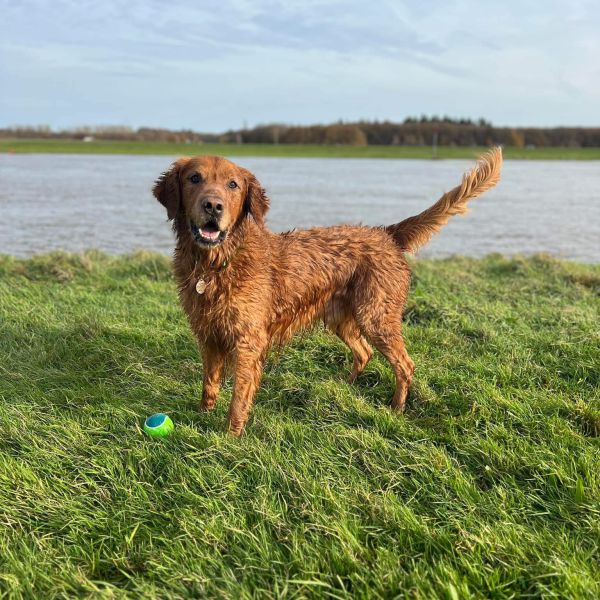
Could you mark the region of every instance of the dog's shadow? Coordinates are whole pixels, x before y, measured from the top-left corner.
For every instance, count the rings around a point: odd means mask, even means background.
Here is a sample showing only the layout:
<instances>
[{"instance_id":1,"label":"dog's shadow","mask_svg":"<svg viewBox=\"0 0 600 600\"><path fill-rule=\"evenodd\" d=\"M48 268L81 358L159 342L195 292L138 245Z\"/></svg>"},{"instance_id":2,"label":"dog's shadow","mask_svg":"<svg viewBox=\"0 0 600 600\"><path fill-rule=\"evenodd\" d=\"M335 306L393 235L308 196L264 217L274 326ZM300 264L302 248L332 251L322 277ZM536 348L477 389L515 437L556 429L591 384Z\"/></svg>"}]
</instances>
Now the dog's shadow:
<instances>
[{"instance_id":1,"label":"dog's shadow","mask_svg":"<svg viewBox=\"0 0 600 600\"><path fill-rule=\"evenodd\" d=\"M140 409L142 415L150 408L181 409L187 408L190 391L199 385L201 367L198 352L190 335L173 333L164 340L149 339L140 329L115 326L91 318L75 320L70 326L34 324L26 329L7 322L3 328L3 378L9 397L13 392L19 402L23 393L25 380L28 403L51 409L78 410L83 408L105 410L108 405L116 407L125 406L132 410Z\"/></svg>"},{"instance_id":2,"label":"dog's shadow","mask_svg":"<svg viewBox=\"0 0 600 600\"><path fill-rule=\"evenodd\" d=\"M199 354L191 334L183 328L175 328L163 341L144 335L143 329L117 327L91 318L75 321L69 326L46 326L38 323L28 331L11 325L4 329L5 347L10 349L5 358L5 383L9 390L23 389L22 382L27 379L27 401L43 411L60 411L78 418L82 409L88 415L106 416L108 410L126 420L161 411L174 413L182 420L200 431L223 430L223 424L232 390L231 376L225 380L216 412L199 414L198 408L202 387L202 367ZM350 354L342 343L318 330L314 335L308 335L295 339L289 347L271 352L255 402L259 413L278 413L288 420L313 426L317 423L342 423L348 427L375 428L380 426L379 412L388 409L395 387L394 374L385 359L376 353L362 375L352 385L347 382L351 364ZM432 395L430 388L416 382L410 392L406 411L401 419L427 419Z\"/></svg>"},{"instance_id":3,"label":"dog's shadow","mask_svg":"<svg viewBox=\"0 0 600 600\"><path fill-rule=\"evenodd\" d=\"M443 404L441 384L415 379L411 387L404 412L400 414L393 411L390 407L396 384L392 368L384 357L376 351L362 374L352 383L348 382L352 364L351 354L342 343L327 334L317 333L318 338L302 338L281 351L268 363L257 398L257 406L264 411L282 413L286 419L299 423L340 423L347 427L377 429L381 427L382 422L394 423L394 421L421 423L426 426L435 423L443 414L456 415L468 411L468 405Z\"/></svg>"}]
</instances>

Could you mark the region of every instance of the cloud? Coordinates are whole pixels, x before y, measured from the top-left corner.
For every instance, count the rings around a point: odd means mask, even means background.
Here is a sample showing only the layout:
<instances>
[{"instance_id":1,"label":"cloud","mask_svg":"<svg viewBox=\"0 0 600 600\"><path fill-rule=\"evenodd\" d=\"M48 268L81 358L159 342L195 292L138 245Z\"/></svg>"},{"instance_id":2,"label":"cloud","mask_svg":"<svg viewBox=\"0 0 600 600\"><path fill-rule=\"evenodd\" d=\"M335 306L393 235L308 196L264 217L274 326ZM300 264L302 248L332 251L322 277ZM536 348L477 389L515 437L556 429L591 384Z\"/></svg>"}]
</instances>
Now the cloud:
<instances>
[{"instance_id":1,"label":"cloud","mask_svg":"<svg viewBox=\"0 0 600 600\"><path fill-rule=\"evenodd\" d=\"M207 0L202 2L141 0L92 2L24 0L18 3L0 0L0 46L1 124L46 122L58 127L86 123L120 122L133 125L183 126L216 131L258 121L316 122L340 118L402 118L409 114L434 113L488 118L499 124L597 124L596 108L600 93L600 42L594 27L600 20L600 5L592 1L570 3L551 0L543 5L525 0L483 4L470 0L455 0L448 2L379 0L368 3L356 0L296 1Z\"/></svg>"}]
</instances>

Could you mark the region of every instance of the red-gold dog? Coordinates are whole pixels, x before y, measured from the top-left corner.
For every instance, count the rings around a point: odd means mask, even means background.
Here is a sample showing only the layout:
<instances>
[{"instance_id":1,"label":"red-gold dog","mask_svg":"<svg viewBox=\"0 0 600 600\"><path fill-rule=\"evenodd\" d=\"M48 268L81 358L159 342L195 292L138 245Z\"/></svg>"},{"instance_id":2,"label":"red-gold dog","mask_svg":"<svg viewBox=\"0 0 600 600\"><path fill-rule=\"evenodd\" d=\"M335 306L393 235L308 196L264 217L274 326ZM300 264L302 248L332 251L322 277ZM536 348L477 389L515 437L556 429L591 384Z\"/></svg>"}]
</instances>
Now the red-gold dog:
<instances>
[{"instance_id":1,"label":"red-gold dog","mask_svg":"<svg viewBox=\"0 0 600 600\"><path fill-rule=\"evenodd\" d=\"M265 227L264 220L270 201L252 173L225 159L211 156L178 159L157 181L152 191L167 211L177 237L174 266L181 301L202 352L204 372L201 408L210 411L216 401L226 360L233 362L234 390L229 410L228 431L238 436L244 428L262 373L264 360L270 345L284 343L294 332L320 319L351 348L354 360L351 381L361 374L372 354L371 343L389 360L396 376L396 388L391 407L403 410L415 366L407 353L401 331L401 319L410 281L410 269L403 255L425 244L452 216L466 212L467 202L493 187L499 179L503 156L497 147L482 157L475 168L463 176L462 184L443 195L433 206L413 217L388 227L340 226L274 234Z\"/></svg>"}]
</instances>

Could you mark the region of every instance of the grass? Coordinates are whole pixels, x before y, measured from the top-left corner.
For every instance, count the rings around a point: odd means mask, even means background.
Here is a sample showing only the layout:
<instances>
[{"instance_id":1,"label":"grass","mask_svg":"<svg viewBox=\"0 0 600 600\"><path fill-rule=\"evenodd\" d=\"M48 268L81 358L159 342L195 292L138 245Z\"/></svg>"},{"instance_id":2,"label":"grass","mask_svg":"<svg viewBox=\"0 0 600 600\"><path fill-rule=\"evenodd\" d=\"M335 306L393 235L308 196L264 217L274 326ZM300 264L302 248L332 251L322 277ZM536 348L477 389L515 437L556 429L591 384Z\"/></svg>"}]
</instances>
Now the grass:
<instances>
[{"instance_id":1,"label":"grass","mask_svg":"<svg viewBox=\"0 0 600 600\"><path fill-rule=\"evenodd\" d=\"M345 383L351 359L339 341L319 330L296 339L291 346L271 357L246 435L237 441L221 433L232 383L228 381L215 413L196 412L201 386L199 355L178 304L167 258L144 253L118 258L91 252L77 255L51 254L24 260L0 257L0 598L40 598L87 596L106 598L507 598L523 597L598 598L600 594L600 334L600 266L585 266L544 257L429 260L417 261L406 321L407 345L418 367L407 413L396 417L386 407L394 391L391 370L377 355L355 386ZM172 438L151 440L140 431L145 416L157 411L170 412L177 426Z\"/></svg>"},{"instance_id":2,"label":"grass","mask_svg":"<svg viewBox=\"0 0 600 600\"><path fill-rule=\"evenodd\" d=\"M349 158L428 159L433 157L431 146L363 146L287 145L261 144L179 144L156 142L138 142L96 141L89 143L72 140L20 140L0 139L0 152L31 153L122 154L168 155L173 156L207 154L230 156L249 156ZM528 149L508 147L504 150L505 158L511 159L578 160L600 160L600 148L542 148ZM439 147L438 158L470 159L478 156L488 148L482 147Z\"/></svg>"}]
</instances>

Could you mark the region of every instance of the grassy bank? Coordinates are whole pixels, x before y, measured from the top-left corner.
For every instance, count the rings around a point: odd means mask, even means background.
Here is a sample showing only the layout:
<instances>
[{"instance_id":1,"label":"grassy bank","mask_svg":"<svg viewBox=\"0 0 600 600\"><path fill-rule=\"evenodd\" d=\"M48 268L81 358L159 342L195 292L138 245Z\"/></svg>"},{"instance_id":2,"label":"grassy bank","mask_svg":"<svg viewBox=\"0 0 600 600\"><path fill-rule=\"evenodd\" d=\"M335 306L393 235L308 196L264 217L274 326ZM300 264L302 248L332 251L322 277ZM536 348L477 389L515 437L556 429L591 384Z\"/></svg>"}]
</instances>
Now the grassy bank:
<instances>
[{"instance_id":1,"label":"grassy bank","mask_svg":"<svg viewBox=\"0 0 600 600\"><path fill-rule=\"evenodd\" d=\"M433 158L432 150L429 146L419 147L397 146L324 146L320 145L226 144L177 144L153 142L128 142L96 141L88 143L70 140L12 140L0 139L0 152L32 153L138 154L175 156L182 155L210 154L228 156L314 157L371 158L387 158L391 159L414 158ZM525 149L507 147L504 154L507 159L544 160L600 160L600 148L547 148ZM481 154L487 148L479 147L440 147L437 154L438 158L473 158Z\"/></svg>"},{"instance_id":2,"label":"grassy bank","mask_svg":"<svg viewBox=\"0 0 600 600\"><path fill-rule=\"evenodd\" d=\"M385 408L393 392L392 373L383 359L377 355L355 386L346 384L350 356L336 339L320 331L296 339L292 346L271 357L246 436L235 441L222 433L231 381L214 413L198 414L201 380L197 350L178 306L167 258L144 254L117 259L91 253L80 255L49 255L25 261L0 257L0 596L38 598L95 594L100 597L345 598L513 598L517 596L587 598L600 597L600 451L599 344L600 266L583 266L544 258L418 261L406 318L406 343L418 367L406 415L395 416ZM170 412L177 426L174 436L164 441L149 440L139 430L144 416L160 410Z\"/></svg>"}]
</instances>

